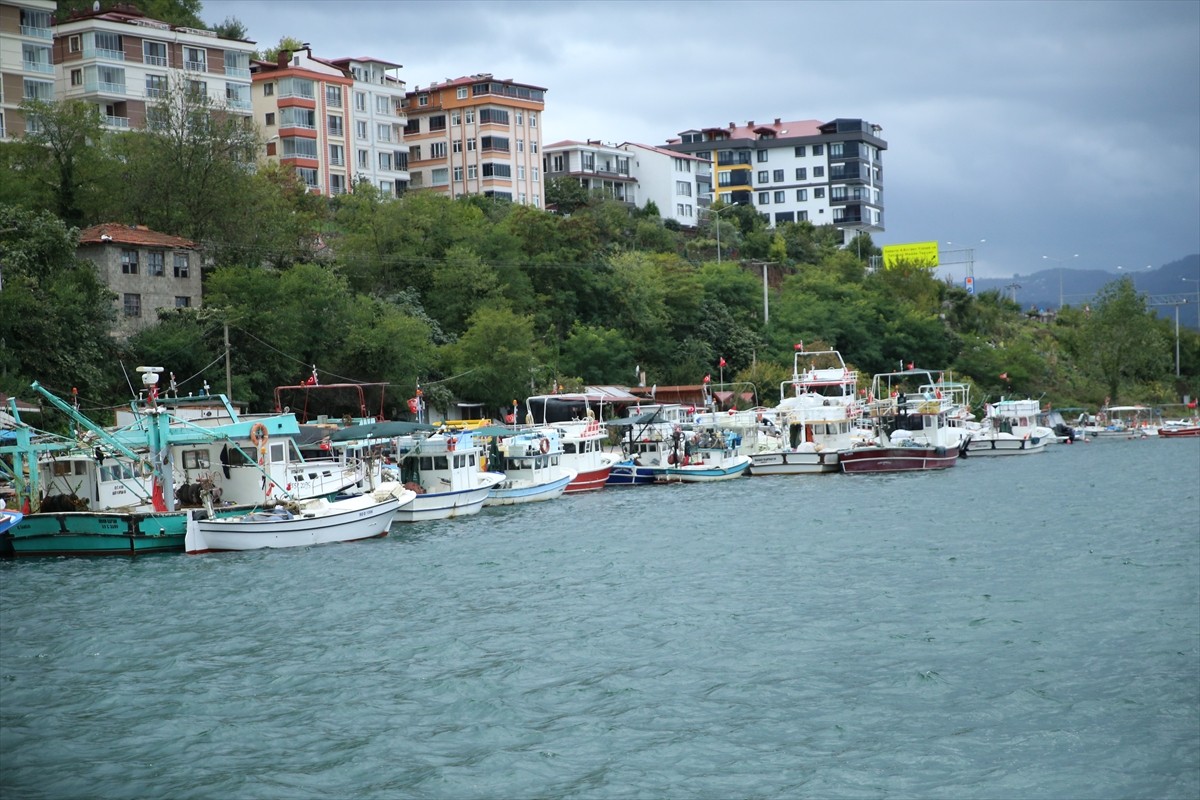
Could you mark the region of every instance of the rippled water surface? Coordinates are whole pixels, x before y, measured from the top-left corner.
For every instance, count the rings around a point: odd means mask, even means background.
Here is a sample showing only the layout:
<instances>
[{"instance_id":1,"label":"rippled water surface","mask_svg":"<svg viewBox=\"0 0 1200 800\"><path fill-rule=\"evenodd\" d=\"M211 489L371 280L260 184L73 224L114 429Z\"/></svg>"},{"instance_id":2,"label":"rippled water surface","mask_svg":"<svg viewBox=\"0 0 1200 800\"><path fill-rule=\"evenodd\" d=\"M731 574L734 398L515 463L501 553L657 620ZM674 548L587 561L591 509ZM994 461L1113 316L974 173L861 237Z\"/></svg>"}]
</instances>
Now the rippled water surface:
<instances>
[{"instance_id":1,"label":"rippled water surface","mask_svg":"<svg viewBox=\"0 0 1200 800\"><path fill-rule=\"evenodd\" d=\"M1118 441L1061 447L1031 458L969 459L948 472L889 476L756 477L721 484L626 488L521 507L492 508L473 518L395 527L389 539L308 549L199 556L25 560L0 563L0 796L9 798L1183 798L1200 797L1200 441Z\"/></svg>"}]
</instances>

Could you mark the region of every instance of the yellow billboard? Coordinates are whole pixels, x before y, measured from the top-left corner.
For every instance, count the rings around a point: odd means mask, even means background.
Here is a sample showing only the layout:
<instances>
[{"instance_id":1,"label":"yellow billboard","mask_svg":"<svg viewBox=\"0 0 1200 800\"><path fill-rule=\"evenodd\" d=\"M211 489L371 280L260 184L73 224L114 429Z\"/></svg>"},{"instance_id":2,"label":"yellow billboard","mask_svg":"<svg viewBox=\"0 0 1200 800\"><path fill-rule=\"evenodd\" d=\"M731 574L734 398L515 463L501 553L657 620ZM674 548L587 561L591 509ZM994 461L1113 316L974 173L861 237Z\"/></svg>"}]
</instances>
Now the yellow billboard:
<instances>
[{"instance_id":1,"label":"yellow billboard","mask_svg":"<svg viewBox=\"0 0 1200 800\"><path fill-rule=\"evenodd\" d=\"M889 269L904 264L934 269L939 265L938 254L938 241L931 241L905 244L889 245L882 247L884 269Z\"/></svg>"}]
</instances>

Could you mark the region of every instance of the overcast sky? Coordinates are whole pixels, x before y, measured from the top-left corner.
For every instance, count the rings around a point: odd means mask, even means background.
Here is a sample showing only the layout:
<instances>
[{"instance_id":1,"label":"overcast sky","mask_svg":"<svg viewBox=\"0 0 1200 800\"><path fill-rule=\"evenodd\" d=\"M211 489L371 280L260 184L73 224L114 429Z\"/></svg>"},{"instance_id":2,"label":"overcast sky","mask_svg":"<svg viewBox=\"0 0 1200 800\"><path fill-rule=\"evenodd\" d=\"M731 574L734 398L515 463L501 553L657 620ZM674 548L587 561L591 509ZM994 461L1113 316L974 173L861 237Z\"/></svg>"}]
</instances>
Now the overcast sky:
<instances>
[{"instance_id":1,"label":"overcast sky","mask_svg":"<svg viewBox=\"0 0 1200 800\"><path fill-rule=\"evenodd\" d=\"M475 0L204 0L202 18L211 25L235 16L262 48L287 35L310 43L317 58L375 57L400 63L408 88L479 72L547 88L542 140L580 139L661 144L686 129L754 121L859 118L881 125L884 140L885 232L874 235L878 245L938 240L945 252L974 246L976 276L1003 277L1057 267L1060 258L1073 267L1107 270L1161 265L1200 251L1200 1L1074 2L814 2L759 0L594 0L590 2ZM963 267L945 266L943 272L961 275Z\"/></svg>"}]
</instances>

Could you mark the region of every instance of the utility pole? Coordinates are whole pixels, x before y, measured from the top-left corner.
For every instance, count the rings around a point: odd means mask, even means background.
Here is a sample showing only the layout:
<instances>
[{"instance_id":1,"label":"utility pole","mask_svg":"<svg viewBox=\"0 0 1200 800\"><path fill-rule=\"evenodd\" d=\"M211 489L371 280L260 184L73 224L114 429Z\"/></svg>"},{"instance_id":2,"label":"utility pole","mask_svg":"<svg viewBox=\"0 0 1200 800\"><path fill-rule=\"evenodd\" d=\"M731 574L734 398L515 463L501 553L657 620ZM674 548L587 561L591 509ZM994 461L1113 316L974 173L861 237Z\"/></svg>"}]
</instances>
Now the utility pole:
<instances>
[{"instance_id":1,"label":"utility pole","mask_svg":"<svg viewBox=\"0 0 1200 800\"><path fill-rule=\"evenodd\" d=\"M226 397L232 402L231 353L228 324L227 320L224 324L225 369L226 375Z\"/></svg>"},{"instance_id":2,"label":"utility pole","mask_svg":"<svg viewBox=\"0 0 1200 800\"><path fill-rule=\"evenodd\" d=\"M1188 299L1184 297L1169 295L1149 296L1148 301L1149 305L1173 306L1175 311L1175 374L1177 378L1181 376L1180 363L1180 333L1179 310L1180 306L1188 304Z\"/></svg>"}]
</instances>

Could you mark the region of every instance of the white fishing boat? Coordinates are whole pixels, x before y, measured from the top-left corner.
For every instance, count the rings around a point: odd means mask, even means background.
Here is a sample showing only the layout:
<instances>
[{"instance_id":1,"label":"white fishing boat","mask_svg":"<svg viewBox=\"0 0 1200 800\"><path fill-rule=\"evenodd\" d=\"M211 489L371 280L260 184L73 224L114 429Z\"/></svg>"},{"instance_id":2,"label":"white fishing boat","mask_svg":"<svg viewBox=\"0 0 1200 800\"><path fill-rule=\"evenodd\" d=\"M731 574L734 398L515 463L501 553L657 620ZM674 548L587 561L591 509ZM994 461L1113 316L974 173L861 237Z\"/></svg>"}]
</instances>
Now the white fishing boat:
<instances>
[{"instance_id":1,"label":"white fishing boat","mask_svg":"<svg viewBox=\"0 0 1200 800\"><path fill-rule=\"evenodd\" d=\"M985 404L985 415L982 426L972 434L965 451L968 456L981 456L1026 455L1044 452L1047 445L1056 436L1053 430L1037 423L1041 411L1038 401L1031 399L1016 400L1001 398L996 404Z\"/></svg>"},{"instance_id":2,"label":"white fishing boat","mask_svg":"<svg viewBox=\"0 0 1200 800\"><path fill-rule=\"evenodd\" d=\"M566 468L562 463L563 447L556 431L552 429L519 433L498 441L496 456L489 456L488 465L491 470L504 473L504 479L493 486L484 501L484 506L519 504L553 499L561 496L577 475L576 470Z\"/></svg>"},{"instance_id":3,"label":"white fishing boat","mask_svg":"<svg viewBox=\"0 0 1200 800\"><path fill-rule=\"evenodd\" d=\"M397 512L396 522L415 522L476 514L481 510L490 490L505 479L504 473L482 469L482 450L471 432L458 433L414 434L396 439L396 473L405 486L417 492L414 501Z\"/></svg>"},{"instance_id":4,"label":"white fishing boat","mask_svg":"<svg viewBox=\"0 0 1200 800\"><path fill-rule=\"evenodd\" d=\"M348 542L386 536L398 509L413 502L417 494L397 483L382 485L371 493L353 495L333 501L318 499L278 505L233 516L213 517L210 510L192 509L188 511L184 550L190 554L309 546L339 542Z\"/></svg>"},{"instance_id":5,"label":"white fishing boat","mask_svg":"<svg viewBox=\"0 0 1200 800\"><path fill-rule=\"evenodd\" d=\"M697 432L689 437L680 430L672 432L666 466L656 477L657 482L663 483L684 482L709 482L726 480L746 475L751 463L750 456L738 453L735 436L724 434L714 428L709 428Z\"/></svg>"}]
</instances>

